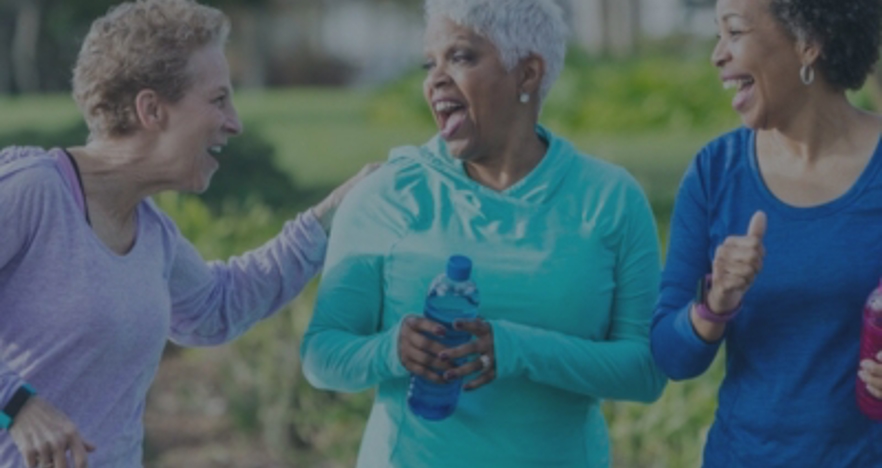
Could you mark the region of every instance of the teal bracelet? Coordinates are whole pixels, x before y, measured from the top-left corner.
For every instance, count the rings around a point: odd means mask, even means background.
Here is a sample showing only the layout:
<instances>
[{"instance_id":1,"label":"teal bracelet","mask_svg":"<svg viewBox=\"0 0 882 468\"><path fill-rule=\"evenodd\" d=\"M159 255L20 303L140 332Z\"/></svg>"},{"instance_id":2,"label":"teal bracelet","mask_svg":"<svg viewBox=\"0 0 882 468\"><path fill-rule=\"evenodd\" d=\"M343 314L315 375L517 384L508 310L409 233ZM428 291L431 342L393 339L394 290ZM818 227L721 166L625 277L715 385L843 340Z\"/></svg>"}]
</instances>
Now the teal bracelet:
<instances>
[{"instance_id":1,"label":"teal bracelet","mask_svg":"<svg viewBox=\"0 0 882 468\"><path fill-rule=\"evenodd\" d=\"M0 413L0 428L7 430L11 428L17 415L31 397L36 394L35 389L26 383L20 386Z\"/></svg>"}]
</instances>

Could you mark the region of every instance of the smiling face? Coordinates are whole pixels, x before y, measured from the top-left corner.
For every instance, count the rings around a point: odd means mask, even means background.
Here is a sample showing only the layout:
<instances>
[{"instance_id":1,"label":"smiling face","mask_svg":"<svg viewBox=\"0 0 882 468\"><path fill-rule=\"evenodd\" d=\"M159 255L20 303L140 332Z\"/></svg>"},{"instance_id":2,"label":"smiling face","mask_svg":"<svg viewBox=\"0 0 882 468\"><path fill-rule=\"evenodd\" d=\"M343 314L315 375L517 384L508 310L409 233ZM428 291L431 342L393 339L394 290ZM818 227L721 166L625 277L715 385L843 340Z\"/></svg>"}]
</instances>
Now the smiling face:
<instances>
[{"instance_id":1,"label":"smiling face","mask_svg":"<svg viewBox=\"0 0 882 468\"><path fill-rule=\"evenodd\" d=\"M202 192L208 188L211 177L219 165L213 155L219 154L229 137L241 133L242 126L232 102L232 91L229 68L221 45L210 45L197 50L191 57L188 66L192 84L182 99L168 106L168 119L164 139L164 151L170 158L169 164L178 190Z\"/></svg>"},{"instance_id":2,"label":"smiling face","mask_svg":"<svg viewBox=\"0 0 882 468\"><path fill-rule=\"evenodd\" d=\"M799 80L799 71L802 65L798 51L798 43L774 17L770 9L770 0L718 0L716 10L719 39L710 59L719 70L724 87L738 89L731 104L747 127L758 129L766 129L786 124L801 108L807 94L805 85Z\"/></svg>"},{"instance_id":3,"label":"smiling face","mask_svg":"<svg viewBox=\"0 0 882 468\"><path fill-rule=\"evenodd\" d=\"M492 43L469 28L461 26L442 16L434 16L429 19L425 36L426 76L424 83L424 96L432 111L441 136L446 141L451 155L462 160L472 161L494 154L507 143L516 114L524 111L517 108L519 92L514 74L507 71L501 62L498 51Z\"/></svg>"}]
</instances>

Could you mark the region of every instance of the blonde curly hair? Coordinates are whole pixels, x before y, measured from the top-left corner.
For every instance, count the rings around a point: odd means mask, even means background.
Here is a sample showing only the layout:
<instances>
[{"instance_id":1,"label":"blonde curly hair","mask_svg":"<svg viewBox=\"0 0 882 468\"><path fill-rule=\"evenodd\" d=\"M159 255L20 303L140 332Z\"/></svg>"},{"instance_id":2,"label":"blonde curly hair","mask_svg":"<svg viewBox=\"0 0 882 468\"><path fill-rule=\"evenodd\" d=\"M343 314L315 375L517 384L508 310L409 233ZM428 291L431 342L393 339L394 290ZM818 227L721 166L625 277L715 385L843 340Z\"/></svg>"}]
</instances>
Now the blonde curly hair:
<instances>
[{"instance_id":1,"label":"blonde curly hair","mask_svg":"<svg viewBox=\"0 0 882 468\"><path fill-rule=\"evenodd\" d=\"M173 103L181 99L192 83L187 67L191 55L197 50L208 45L225 43L229 34L230 24L228 17L217 9L198 4L193 0L138 0L113 7L106 15L94 21L80 51L73 73L73 96L88 125L92 137L115 137L129 135L137 129L137 118L134 101L137 94L144 89L154 90L164 99Z\"/></svg>"}]
</instances>

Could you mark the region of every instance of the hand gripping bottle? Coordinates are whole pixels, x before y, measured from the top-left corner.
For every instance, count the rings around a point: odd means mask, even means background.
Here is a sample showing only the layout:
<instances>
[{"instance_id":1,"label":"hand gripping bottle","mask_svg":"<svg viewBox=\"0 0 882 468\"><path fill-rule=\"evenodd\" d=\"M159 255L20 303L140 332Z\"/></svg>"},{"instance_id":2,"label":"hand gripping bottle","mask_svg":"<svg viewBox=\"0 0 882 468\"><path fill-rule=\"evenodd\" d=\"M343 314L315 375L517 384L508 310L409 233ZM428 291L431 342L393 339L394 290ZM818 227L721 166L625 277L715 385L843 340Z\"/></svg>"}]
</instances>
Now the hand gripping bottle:
<instances>
[{"instance_id":1,"label":"hand gripping bottle","mask_svg":"<svg viewBox=\"0 0 882 468\"><path fill-rule=\"evenodd\" d=\"M863 324L860 348L860 362L867 359L876 360L876 356L882 349L882 281L879 286L870 294L863 311ZM882 420L882 400L876 398L867 390L865 382L858 378L856 387L858 404L862 412L872 419Z\"/></svg>"},{"instance_id":2,"label":"hand gripping bottle","mask_svg":"<svg viewBox=\"0 0 882 468\"><path fill-rule=\"evenodd\" d=\"M472 338L470 333L454 330L453 322L460 319L476 319L479 300L478 288L470 278L472 264L469 258L461 255L454 255L449 258L445 272L435 278L431 284L425 301L424 312L425 317L444 326L445 332L443 337L430 336L450 349L466 343ZM442 384L438 384L418 376L412 374L407 400L413 413L427 420L441 420L451 415L456 407L463 383L461 378ZM457 366L463 364L466 360L462 357L453 363Z\"/></svg>"}]
</instances>

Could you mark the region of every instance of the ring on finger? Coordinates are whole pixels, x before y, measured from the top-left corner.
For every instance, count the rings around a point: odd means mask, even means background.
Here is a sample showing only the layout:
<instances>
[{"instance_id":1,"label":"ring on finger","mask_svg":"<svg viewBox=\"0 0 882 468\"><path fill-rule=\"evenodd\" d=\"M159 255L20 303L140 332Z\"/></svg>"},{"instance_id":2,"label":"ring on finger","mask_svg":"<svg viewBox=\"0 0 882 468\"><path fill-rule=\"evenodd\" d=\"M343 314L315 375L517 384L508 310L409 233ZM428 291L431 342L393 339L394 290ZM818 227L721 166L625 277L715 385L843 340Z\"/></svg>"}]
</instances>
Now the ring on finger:
<instances>
[{"instance_id":1,"label":"ring on finger","mask_svg":"<svg viewBox=\"0 0 882 468\"><path fill-rule=\"evenodd\" d=\"M482 369L487 369L491 367L492 362L490 356L486 354L481 354L479 358L479 362L480 361L482 365Z\"/></svg>"}]
</instances>

